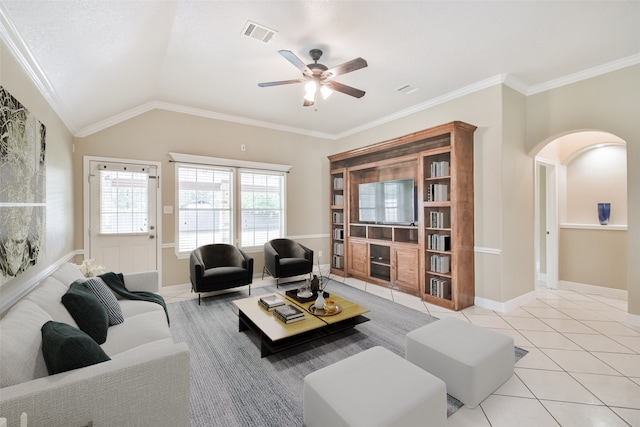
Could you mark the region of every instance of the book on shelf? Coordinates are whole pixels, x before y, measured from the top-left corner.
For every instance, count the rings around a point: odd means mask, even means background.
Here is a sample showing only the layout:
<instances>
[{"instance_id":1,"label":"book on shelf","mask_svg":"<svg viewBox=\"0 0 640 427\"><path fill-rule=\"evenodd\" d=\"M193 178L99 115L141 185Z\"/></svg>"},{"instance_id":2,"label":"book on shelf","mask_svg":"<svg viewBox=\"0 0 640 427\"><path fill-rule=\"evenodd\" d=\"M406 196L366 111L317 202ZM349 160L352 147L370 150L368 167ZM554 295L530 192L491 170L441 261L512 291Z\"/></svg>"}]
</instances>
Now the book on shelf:
<instances>
[{"instance_id":1,"label":"book on shelf","mask_svg":"<svg viewBox=\"0 0 640 427\"><path fill-rule=\"evenodd\" d=\"M335 196L334 194L334 205L340 206L344 205L344 197L345 196L336 194Z\"/></svg>"},{"instance_id":2,"label":"book on shelf","mask_svg":"<svg viewBox=\"0 0 640 427\"><path fill-rule=\"evenodd\" d=\"M448 213L439 211L434 210L429 212L429 228L449 228L449 218Z\"/></svg>"},{"instance_id":3,"label":"book on shelf","mask_svg":"<svg viewBox=\"0 0 640 427\"><path fill-rule=\"evenodd\" d=\"M333 180L333 188L336 190L342 190L344 187L344 178L340 177L335 177Z\"/></svg>"},{"instance_id":4,"label":"book on shelf","mask_svg":"<svg viewBox=\"0 0 640 427\"><path fill-rule=\"evenodd\" d=\"M332 262L332 266L335 268L342 269L343 267L343 257L338 255L334 255L333 258Z\"/></svg>"},{"instance_id":5,"label":"book on shelf","mask_svg":"<svg viewBox=\"0 0 640 427\"><path fill-rule=\"evenodd\" d=\"M427 202L433 202L448 201L448 188L447 184L429 184L427 187Z\"/></svg>"},{"instance_id":6,"label":"book on shelf","mask_svg":"<svg viewBox=\"0 0 640 427\"><path fill-rule=\"evenodd\" d=\"M292 305L283 305L275 308L274 313L275 317L286 324L296 322L304 319L304 314L301 310L296 307Z\"/></svg>"},{"instance_id":7,"label":"book on shelf","mask_svg":"<svg viewBox=\"0 0 640 427\"><path fill-rule=\"evenodd\" d=\"M333 238L343 240L344 238L344 229L342 228L334 228L333 231Z\"/></svg>"},{"instance_id":8,"label":"book on shelf","mask_svg":"<svg viewBox=\"0 0 640 427\"><path fill-rule=\"evenodd\" d=\"M435 234L429 234L427 240L427 249L441 251L451 251L451 239L449 235Z\"/></svg>"},{"instance_id":9,"label":"book on shelf","mask_svg":"<svg viewBox=\"0 0 640 427\"><path fill-rule=\"evenodd\" d=\"M436 177L440 177L449 176L449 162L447 161L440 161L436 162L432 162L431 165L431 177L435 178Z\"/></svg>"},{"instance_id":10,"label":"book on shelf","mask_svg":"<svg viewBox=\"0 0 640 427\"><path fill-rule=\"evenodd\" d=\"M285 299L281 295L275 294L268 295L261 297L258 301L259 305L268 310L271 311L281 306L285 305Z\"/></svg>"},{"instance_id":11,"label":"book on shelf","mask_svg":"<svg viewBox=\"0 0 640 427\"><path fill-rule=\"evenodd\" d=\"M342 212L333 212L333 223L336 224L342 224L344 221L344 213Z\"/></svg>"},{"instance_id":12,"label":"book on shelf","mask_svg":"<svg viewBox=\"0 0 640 427\"><path fill-rule=\"evenodd\" d=\"M333 246L334 251L333 251L335 255L344 255L344 244L340 242L335 242Z\"/></svg>"},{"instance_id":13,"label":"book on shelf","mask_svg":"<svg viewBox=\"0 0 640 427\"><path fill-rule=\"evenodd\" d=\"M447 255L440 255L434 254L436 255L431 255L430 262L430 270L437 273L446 274L450 272L450 257Z\"/></svg>"},{"instance_id":14,"label":"book on shelf","mask_svg":"<svg viewBox=\"0 0 640 427\"><path fill-rule=\"evenodd\" d=\"M429 292L432 296L434 296L445 299L451 299L451 286L449 280L433 277L431 277L429 283L430 287Z\"/></svg>"}]
</instances>

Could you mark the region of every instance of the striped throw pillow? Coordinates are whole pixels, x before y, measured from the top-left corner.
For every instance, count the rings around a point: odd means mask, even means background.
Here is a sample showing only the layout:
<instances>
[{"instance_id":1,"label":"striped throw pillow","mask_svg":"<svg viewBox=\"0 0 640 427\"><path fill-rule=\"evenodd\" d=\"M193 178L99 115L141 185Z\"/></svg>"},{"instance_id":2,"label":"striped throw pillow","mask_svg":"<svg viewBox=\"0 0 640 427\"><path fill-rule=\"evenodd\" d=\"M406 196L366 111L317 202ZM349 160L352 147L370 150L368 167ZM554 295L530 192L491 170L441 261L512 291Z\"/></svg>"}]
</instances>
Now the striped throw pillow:
<instances>
[{"instance_id":1,"label":"striped throw pillow","mask_svg":"<svg viewBox=\"0 0 640 427\"><path fill-rule=\"evenodd\" d=\"M123 314L119 303L114 295L101 278L97 277L92 277L81 283L93 292L105 308L107 312L110 326L119 324L124 322Z\"/></svg>"}]
</instances>

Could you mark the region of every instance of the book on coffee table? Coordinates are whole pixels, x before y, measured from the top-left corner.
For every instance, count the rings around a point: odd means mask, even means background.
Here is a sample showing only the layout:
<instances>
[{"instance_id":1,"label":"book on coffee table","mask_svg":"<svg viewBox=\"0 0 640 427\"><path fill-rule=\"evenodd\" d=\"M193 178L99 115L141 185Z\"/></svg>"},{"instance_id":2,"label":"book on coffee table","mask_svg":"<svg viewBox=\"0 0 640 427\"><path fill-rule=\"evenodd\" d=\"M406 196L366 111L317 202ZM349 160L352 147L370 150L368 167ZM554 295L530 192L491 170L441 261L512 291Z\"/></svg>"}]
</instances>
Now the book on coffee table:
<instances>
[{"instance_id":1,"label":"book on coffee table","mask_svg":"<svg viewBox=\"0 0 640 427\"><path fill-rule=\"evenodd\" d=\"M292 305L283 305L275 308L274 313L275 317L287 324L302 320L304 319L304 313L296 307Z\"/></svg>"},{"instance_id":2,"label":"book on coffee table","mask_svg":"<svg viewBox=\"0 0 640 427\"><path fill-rule=\"evenodd\" d=\"M264 308L271 311L280 306L285 306L285 299L281 296L277 294L271 294L273 295L262 296L257 302Z\"/></svg>"}]
</instances>

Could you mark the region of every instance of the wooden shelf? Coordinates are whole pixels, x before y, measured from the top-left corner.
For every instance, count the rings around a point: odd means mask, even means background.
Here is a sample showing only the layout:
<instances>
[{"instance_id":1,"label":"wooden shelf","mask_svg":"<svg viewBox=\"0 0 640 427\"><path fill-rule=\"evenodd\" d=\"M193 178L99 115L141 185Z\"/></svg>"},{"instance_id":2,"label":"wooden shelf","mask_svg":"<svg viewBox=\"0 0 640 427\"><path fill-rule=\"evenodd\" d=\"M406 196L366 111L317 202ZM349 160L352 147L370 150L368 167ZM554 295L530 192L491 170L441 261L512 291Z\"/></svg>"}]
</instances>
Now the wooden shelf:
<instances>
[{"instance_id":1,"label":"wooden shelf","mask_svg":"<svg viewBox=\"0 0 640 427\"><path fill-rule=\"evenodd\" d=\"M419 296L425 301L455 310L460 310L473 304L475 293L473 247L473 133L477 127L461 122L452 122L415 133L329 156L331 181L331 212L339 212L344 215L342 224L332 223L331 228L343 227L344 233L341 240L332 234L332 258L334 244L343 242L345 251L341 258L342 267L331 270ZM411 225L362 223L358 221L359 209L359 184L413 178L415 185L416 223ZM438 268L448 273L430 271L432 256ZM445 250L431 249L427 242L440 242L437 247ZM343 205L335 204L336 196L344 201ZM446 240L428 236L447 235ZM342 183L341 188L336 188L336 183Z\"/></svg>"}]
</instances>

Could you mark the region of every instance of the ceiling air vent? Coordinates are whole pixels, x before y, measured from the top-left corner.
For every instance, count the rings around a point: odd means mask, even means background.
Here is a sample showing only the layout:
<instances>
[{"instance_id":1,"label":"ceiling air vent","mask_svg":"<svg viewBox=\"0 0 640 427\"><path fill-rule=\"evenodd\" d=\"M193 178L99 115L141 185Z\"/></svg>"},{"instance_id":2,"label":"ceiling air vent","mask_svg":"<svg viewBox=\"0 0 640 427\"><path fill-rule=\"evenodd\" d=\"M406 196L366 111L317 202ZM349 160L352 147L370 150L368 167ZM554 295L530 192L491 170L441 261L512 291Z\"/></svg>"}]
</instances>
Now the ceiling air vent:
<instances>
[{"instance_id":1,"label":"ceiling air vent","mask_svg":"<svg viewBox=\"0 0 640 427\"><path fill-rule=\"evenodd\" d=\"M261 41L265 43L269 43L272 40L276 33L277 32L266 27L250 21L247 22L243 30L243 34L248 37Z\"/></svg>"},{"instance_id":2,"label":"ceiling air vent","mask_svg":"<svg viewBox=\"0 0 640 427\"><path fill-rule=\"evenodd\" d=\"M419 88L412 86L408 84L406 84L396 89L397 91L402 93L407 94L407 95L417 91Z\"/></svg>"}]
</instances>

